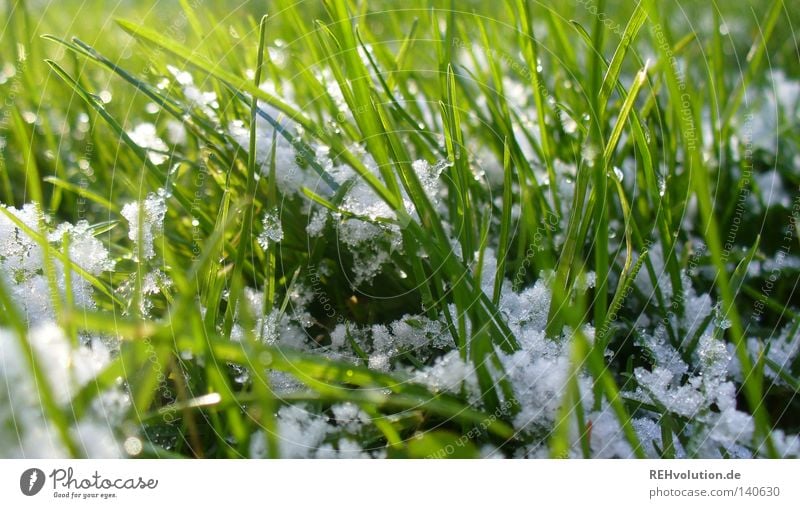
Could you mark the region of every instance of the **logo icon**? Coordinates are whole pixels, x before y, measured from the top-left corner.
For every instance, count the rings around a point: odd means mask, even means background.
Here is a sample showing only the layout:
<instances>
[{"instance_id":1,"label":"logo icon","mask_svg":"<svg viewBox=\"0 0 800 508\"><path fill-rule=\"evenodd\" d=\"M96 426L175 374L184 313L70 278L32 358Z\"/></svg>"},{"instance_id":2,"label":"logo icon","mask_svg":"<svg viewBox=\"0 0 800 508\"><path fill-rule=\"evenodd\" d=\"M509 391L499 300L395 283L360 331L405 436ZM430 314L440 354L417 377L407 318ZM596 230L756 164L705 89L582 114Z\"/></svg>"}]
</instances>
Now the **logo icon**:
<instances>
[{"instance_id":1,"label":"logo icon","mask_svg":"<svg viewBox=\"0 0 800 508\"><path fill-rule=\"evenodd\" d=\"M27 496L33 496L40 492L45 482L45 476L43 471L37 468L30 468L23 472L20 478L20 488L23 494Z\"/></svg>"}]
</instances>

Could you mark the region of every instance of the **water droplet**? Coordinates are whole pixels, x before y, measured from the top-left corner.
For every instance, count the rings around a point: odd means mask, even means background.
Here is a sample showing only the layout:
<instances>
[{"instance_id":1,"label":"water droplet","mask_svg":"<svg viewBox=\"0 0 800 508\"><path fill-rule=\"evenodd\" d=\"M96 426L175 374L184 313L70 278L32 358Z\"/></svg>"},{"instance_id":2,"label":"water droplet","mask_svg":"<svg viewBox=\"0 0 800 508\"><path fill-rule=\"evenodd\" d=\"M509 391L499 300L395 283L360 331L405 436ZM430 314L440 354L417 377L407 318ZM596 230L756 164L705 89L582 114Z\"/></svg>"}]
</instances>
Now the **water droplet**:
<instances>
[{"instance_id":1,"label":"water droplet","mask_svg":"<svg viewBox=\"0 0 800 508\"><path fill-rule=\"evenodd\" d=\"M132 436L127 438L124 442L123 447L126 453L131 456L135 456L139 455L142 451L143 447L141 440L136 437Z\"/></svg>"},{"instance_id":2,"label":"water droplet","mask_svg":"<svg viewBox=\"0 0 800 508\"><path fill-rule=\"evenodd\" d=\"M729 328L733 325L732 324L731 320L727 319L720 319L717 321L717 325L719 328L724 330Z\"/></svg>"}]
</instances>

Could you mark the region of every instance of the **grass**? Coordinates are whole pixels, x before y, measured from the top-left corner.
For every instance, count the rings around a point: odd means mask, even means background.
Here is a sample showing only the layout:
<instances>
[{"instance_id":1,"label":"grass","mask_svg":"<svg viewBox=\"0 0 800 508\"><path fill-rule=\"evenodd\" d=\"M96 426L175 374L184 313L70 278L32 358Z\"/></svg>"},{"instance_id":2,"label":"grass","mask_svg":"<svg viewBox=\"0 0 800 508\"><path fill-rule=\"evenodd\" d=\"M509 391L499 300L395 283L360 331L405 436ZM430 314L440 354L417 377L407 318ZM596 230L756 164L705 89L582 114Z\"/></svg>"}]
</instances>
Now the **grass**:
<instances>
[{"instance_id":1,"label":"grass","mask_svg":"<svg viewBox=\"0 0 800 508\"><path fill-rule=\"evenodd\" d=\"M584 2L573 5L513 0L492 7L476 2L292 2L242 3L225 10L183 0L144 7L83 2L74 17L10 1L1 19L3 113L0 188L8 230L30 239L41 254L40 267L24 277L11 269L12 250L1 251L0 322L16 338L44 410L41 421L53 428L66 456L93 455L72 430L109 391L129 398L120 417L108 423L119 443L135 438L144 444L138 456L230 457L292 456L291 429L326 429L305 455L324 447L343 455L350 441L372 456L411 457L488 455L554 457L793 456L798 428L797 295L798 110L789 108L780 87L797 85L800 57L792 30L799 20L782 0L755 1L747 5ZM101 340L113 351L108 362L61 401L55 396L33 337L42 320L58 323L76 350ZM87 221L116 266L95 274L73 252L75 237L52 238L56 223ZM46 279L45 317L17 299L27 276ZM150 122L167 150L141 142L133 130ZM167 217L154 226L144 202L163 199ZM38 223L28 224L13 208L39 203ZM756 119L771 116L775 125L764 144ZM73 294L86 282L92 304L80 306ZM138 202L135 232L120 211ZM363 417L357 425L338 416L353 406ZM659 386L647 376L670 371L670 382ZM279 223L280 234L268 234L265 216ZM315 213L325 222L318 235L311 231ZM703 399L696 408L680 404L689 395ZM729 417L743 423L732 438ZM155 255L145 252L152 234ZM304 420L289 416L302 407Z\"/></svg>"}]
</instances>

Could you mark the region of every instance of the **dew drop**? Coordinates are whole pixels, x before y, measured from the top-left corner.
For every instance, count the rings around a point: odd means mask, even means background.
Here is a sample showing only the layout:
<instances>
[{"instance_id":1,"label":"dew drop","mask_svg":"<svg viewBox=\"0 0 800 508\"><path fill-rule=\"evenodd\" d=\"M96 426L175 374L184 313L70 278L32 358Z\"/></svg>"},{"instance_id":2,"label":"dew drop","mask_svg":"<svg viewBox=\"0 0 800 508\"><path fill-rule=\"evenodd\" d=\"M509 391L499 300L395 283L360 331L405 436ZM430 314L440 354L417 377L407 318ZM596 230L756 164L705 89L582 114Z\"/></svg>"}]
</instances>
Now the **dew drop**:
<instances>
[{"instance_id":1,"label":"dew drop","mask_svg":"<svg viewBox=\"0 0 800 508\"><path fill-rule=\"evenodd\" d=\"M135 456L139 455L142 451L143 447L141 440L136 437L132 436L127 438L124 442L123 446L126 453L131 456Z\"/></svg>"}]
</instances>

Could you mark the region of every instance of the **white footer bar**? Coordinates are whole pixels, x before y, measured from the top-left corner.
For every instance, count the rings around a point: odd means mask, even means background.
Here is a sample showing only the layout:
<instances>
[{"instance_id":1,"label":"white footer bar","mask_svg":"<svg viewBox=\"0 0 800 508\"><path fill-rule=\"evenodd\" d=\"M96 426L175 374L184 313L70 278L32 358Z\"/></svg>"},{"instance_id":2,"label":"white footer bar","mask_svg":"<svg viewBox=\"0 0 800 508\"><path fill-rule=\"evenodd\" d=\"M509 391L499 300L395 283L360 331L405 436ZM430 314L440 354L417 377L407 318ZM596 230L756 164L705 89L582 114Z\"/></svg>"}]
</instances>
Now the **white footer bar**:
<instances>
[{"instance_id":1,"label":"white footer bar","mask_svg":"<svg viewBox=\"0 0 800 508\"><path fill-rule=\"evenodd\" d=\"M546 502L566 506L612 506L795 507L800 506L800 460L722 461L703 460L685 461L513 461L509 460L437 461L300 461L292 460L274 461L78 460L0 460L0 497L3 506L106 506L142 508L144 502L166 507L166 503L203 503L197 506L253 506L254 500L261 506L387 507L444 506L541 506Z\"/></svg>"}]
</instances>

